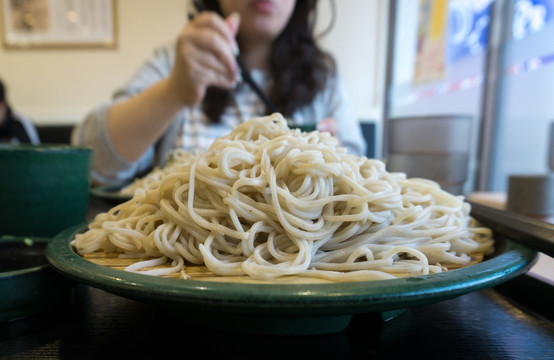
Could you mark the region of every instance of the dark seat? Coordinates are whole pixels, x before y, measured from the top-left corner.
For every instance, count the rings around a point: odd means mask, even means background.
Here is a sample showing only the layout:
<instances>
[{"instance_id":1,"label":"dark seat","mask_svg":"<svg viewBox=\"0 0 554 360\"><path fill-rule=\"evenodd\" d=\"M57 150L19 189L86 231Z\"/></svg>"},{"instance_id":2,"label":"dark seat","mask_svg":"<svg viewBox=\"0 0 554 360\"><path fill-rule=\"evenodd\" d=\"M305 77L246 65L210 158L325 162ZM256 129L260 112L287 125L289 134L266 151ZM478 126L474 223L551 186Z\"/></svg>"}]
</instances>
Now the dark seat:
<instances>
[{"instance_id":1,"label":"dark seat","mask_svg":"<svg viewBox=\"0 0 554 360\"><path fill-rule=\"evenodd\" d=\"M73 125L37 125L37 130L41 143L46 144L70 144L70 138Z\"/></svg>"},{"instance_id":2,"label":"dark seat","mask_svg":"<svg viewBox=\"0 0 554 360\"><path fill-rule=\"evenodd\" d=\"M373 122L365 120L360 122L362 133L367 145L366 156L369 158L375 158L376 152L376 124Z\"/></svg>"}]
</instances>

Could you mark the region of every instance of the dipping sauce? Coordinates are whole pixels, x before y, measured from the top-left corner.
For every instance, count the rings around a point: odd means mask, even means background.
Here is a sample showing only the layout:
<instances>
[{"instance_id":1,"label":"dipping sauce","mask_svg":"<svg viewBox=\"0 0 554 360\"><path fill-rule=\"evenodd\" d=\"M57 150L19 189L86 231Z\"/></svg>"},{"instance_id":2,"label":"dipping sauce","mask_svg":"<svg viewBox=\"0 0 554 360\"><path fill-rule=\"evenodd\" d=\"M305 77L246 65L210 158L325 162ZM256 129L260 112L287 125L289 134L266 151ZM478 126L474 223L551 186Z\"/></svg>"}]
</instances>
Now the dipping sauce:
<instances>
[{"instance_id":1,"label":"dipping sauce","mask_svg":"<svg viewBox=\"0 0 554 360\"><path fill-rule=\"evenodd\" d=\"M22 241L17 243L11 242L4 243L0 241L0 272L6 272L20 270L40 266L48 263L48 262L45 256L45 250L47 243L35 241L31 239L23 239Z\"/></svg>"}]
</instances>

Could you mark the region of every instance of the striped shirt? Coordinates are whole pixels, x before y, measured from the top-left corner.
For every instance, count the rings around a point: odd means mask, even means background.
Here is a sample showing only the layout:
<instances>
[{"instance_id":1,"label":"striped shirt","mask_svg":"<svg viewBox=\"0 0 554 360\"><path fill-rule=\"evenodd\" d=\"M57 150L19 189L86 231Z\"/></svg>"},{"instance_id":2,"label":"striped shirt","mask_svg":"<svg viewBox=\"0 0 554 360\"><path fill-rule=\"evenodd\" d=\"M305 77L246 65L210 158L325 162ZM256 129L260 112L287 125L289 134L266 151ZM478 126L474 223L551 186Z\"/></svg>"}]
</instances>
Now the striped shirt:
<instances>
[{"instance_id":1,"label":"striped shirt","mask_svg":"<svg viewBox=\"0 0 554 360\"><path fill-rule=\"evenodd\" d=\"M229 133L233 128L255 116L263 115L266 107L256 94L250 90L247 84L240 83L234 91L230 106L226 107L221 117L220 123L216 124L209 123L207 116L199 107L195 107L187 108L183 113L184 120L182 125L179 130L176 147L188 150L207 150L214 140ZM260 71L254 71L252 77L260 84L265 82Z\"/></svg>"}]
</instances>

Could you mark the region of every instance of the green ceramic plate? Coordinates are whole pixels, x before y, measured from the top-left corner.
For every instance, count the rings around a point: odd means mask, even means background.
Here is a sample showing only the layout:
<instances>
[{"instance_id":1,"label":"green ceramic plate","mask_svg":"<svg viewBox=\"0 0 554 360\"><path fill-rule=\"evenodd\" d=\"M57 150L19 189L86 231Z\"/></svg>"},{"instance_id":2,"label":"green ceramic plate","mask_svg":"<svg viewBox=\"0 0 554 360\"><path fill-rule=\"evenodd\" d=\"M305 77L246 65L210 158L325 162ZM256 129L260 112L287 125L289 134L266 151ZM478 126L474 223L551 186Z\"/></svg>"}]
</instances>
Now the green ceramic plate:
<instances>
[{"instance_id":1,"label":"green ceramic plate","mask_svg":"<svg viewBox=\"0 0 554 360\"><path fill-rule=\"evenodd\" d=\"M94 187L90 189L90 194L98 198L102 199L111 203L116 204L122 203L131 199L133 197L130 195L120 194L119 190L128 184L121 184L119 185L112 185L100 186Z\"/></svg>"},{"instance_id":2,"label":"green ceramic plate","mask_svg":"<svg viewBox=\"0 0 554 360\"><path fill-rule=\"evenodd\" d=\"M158 305L184 319L189 323L214 329L246 333L290 335L333 333L341 332L349 323L352 316L356 314L376 313L384 316L407 308L457 297L463 294L500 284L527 271L536 260L538 253L507 239L499 239L496 244L497 252L484 262L465 268L431 275L381 281L322 284L245 284L162 278L116 270L89 262L74 252L70 244L75 235L86 230L86 225L71 227L58 235L47 247L47 258L54 267L69 277L85 284L125 297Z\"/></svg>"},{"instance_id":3,"label":"green ceramic plate","mask_svg":"<svg viewBox=\"0 0 554 360\"><path fill-rule=\"evenodd\" d=\"M46 238L30 237L0 236L0 322L12 321L33 315L50 309L69 298L70 291L74 284L73 281L55 271L48 262L45 255L45 248L50 239Z\"/></svg>"}]
</instances>

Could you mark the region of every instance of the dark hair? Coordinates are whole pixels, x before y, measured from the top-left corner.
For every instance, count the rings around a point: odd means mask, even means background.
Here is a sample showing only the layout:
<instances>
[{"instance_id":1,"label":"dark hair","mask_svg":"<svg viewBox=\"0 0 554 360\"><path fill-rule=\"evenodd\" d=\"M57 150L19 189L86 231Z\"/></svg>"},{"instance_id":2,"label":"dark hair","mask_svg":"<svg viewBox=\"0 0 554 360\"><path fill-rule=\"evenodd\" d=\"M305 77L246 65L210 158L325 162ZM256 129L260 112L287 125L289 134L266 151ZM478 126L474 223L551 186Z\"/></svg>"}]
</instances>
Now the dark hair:
<instances>
[{"instance_id":1,"label":"dark hair","mask_svg":"<svg viewBox=\"0 0 554 360\"><path fill-rule=\"evenodd\" d=\"M22 143L33 143L29 134L28 134L24 125L16 119L15 115L11 108L7 99L7 90L4 84L0 78L0 103L4 103L6 107L6 112L4 121L0 125L0 141L3 142L7 141L10 142L15 139Z\"/></svg>"},{"instance_id":2,"label":"dark hair","mask_svg":"<svg viewBox=\"0 0 554 360\"><path fill-rule=\"evenodd\" d=\"M0 102L2 102L5 104L6 108L6 117L7 119L11 119L12 117L12 112L7 99L7 90L1 78L0 80Z\"/></svg>"},{"instance_id":3,"label":"dark hair","mask_svg":"<svg viewBox=\"0 0 554 360\"><path fill-rule=\"evenodd\" d=\"M6 92L5 87L3 83L2 79L0 79L0 101L4 101L6 96L5 94Z\"/></svg>"},{"instance_id":4,"label":"dark hair","mask_svg":"<svg viewBox=\"0 0 554 360\"><path fill-rule=\"evenodd\" d=\"M324 90L327 80L334 75L336 68L335 62L331 55L320 49L316 43L314 35L315 15L317 0L297 0L291 17L280 35L275 39L269 62L270 76L272 80L268 95L278 111L285 116L290 116L298 109L312 102L320 91ZM211 122L219 122L222 112L229 102L231 97L230 91L220 88L210 87L207 92L202 105L204 110ZM222 14L218 0L203 0L203 4L206 9Z\"/></svg>"}]
</instances>

